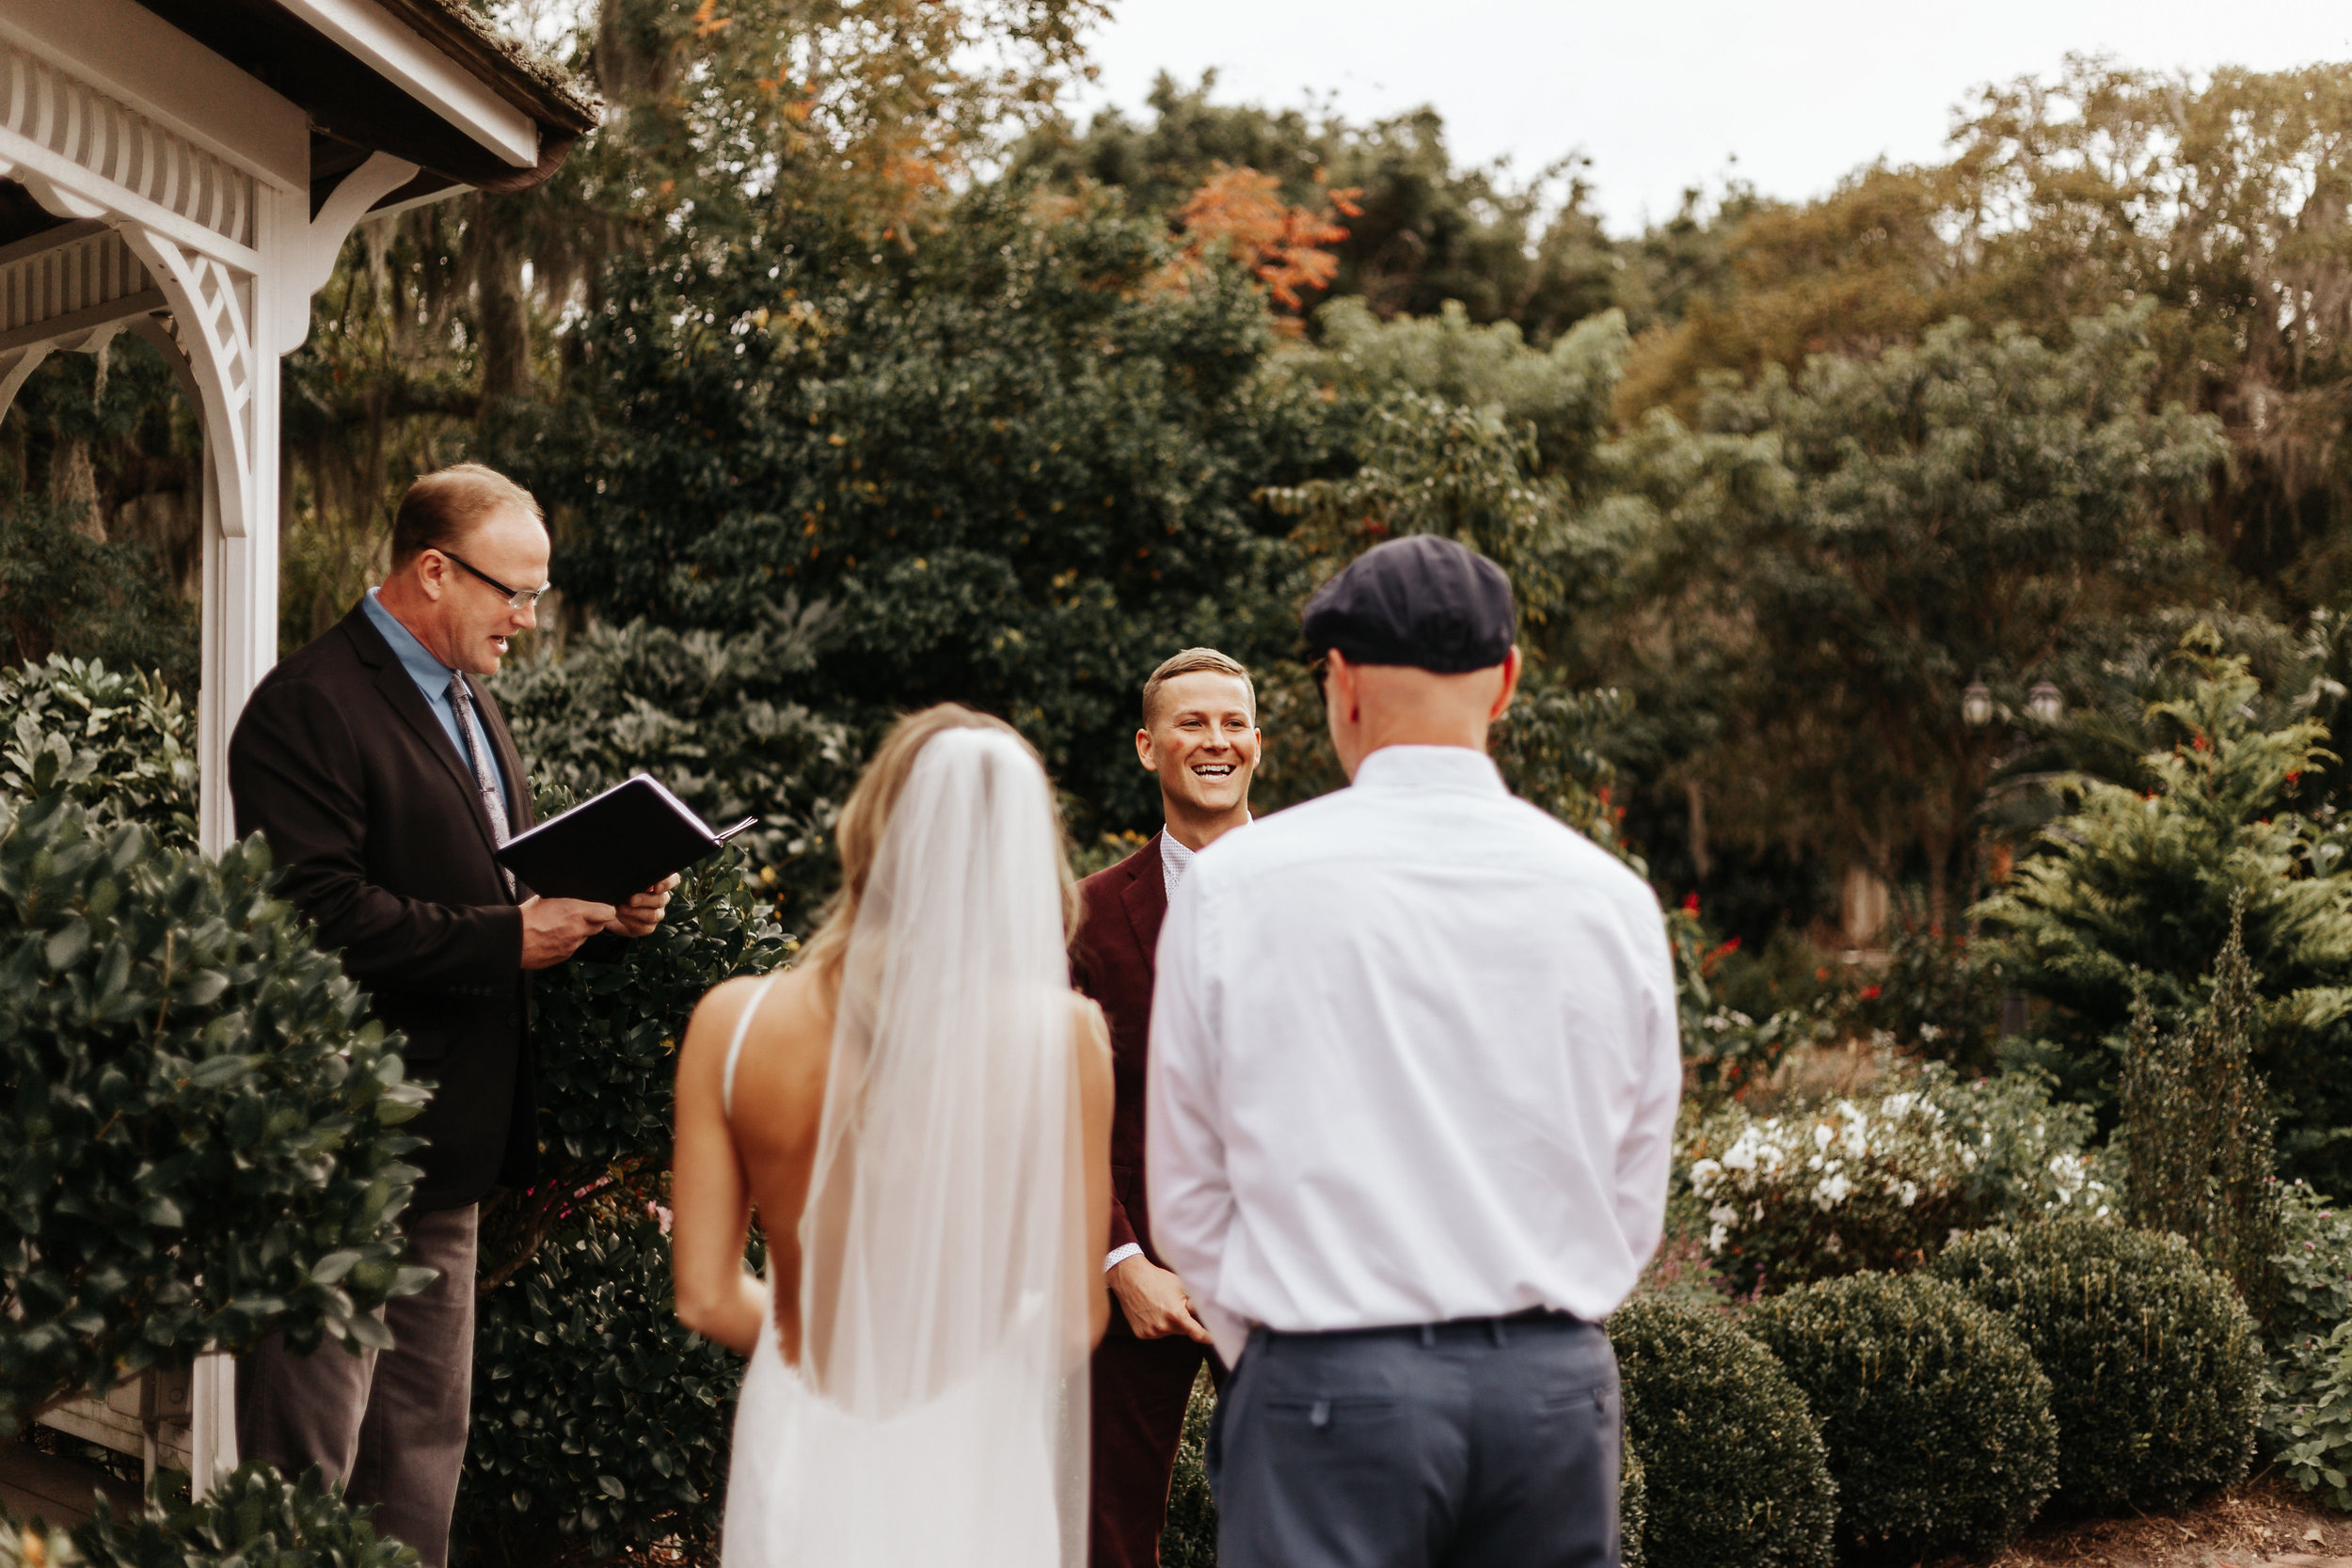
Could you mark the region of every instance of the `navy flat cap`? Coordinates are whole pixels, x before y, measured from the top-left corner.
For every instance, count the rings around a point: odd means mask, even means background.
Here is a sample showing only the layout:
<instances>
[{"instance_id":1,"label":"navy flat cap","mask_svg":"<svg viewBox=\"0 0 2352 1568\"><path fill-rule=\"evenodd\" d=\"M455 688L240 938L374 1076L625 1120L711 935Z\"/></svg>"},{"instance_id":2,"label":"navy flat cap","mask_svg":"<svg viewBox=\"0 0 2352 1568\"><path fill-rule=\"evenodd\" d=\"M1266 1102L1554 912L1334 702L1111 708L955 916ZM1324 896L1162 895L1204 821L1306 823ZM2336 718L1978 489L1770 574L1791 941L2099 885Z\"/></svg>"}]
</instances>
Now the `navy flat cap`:
<instances>
[{"instance_id":1,"label":"navy flat cap","mask_svg":"<svg viewBox=\"0 0 2352 1568\"><path fill-rule=\"evenodd\" d=\"M1494 562L1451 539L1425 534L1391 540L1364 553L1314 593L1302 614L1302 633L1317 654L1335 649L1352 664L1413 666L1439 673L1464 673L1501 665L1512 645L1515 628L1514 600L1507 576Z\"/></svg>"}]
</instances>

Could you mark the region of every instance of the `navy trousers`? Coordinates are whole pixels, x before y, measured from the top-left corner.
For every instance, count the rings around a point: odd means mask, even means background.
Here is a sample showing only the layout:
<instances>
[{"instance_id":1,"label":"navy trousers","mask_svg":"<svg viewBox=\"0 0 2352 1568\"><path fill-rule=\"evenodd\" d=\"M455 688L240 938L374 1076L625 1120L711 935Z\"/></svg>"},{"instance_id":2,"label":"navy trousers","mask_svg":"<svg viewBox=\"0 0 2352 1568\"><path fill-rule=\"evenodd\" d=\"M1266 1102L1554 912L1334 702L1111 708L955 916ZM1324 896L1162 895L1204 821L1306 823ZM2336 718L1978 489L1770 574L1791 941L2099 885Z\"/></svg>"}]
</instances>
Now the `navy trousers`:
<instances>
[{"instance_id":1,"label":"navy trousers","mask_svg":"<svg viewBox=\"0 0 2352 1568\"><path fill-rule=\"evenodd\" d=\"M1217 1506L1219 1568L1615 1568L1621 1409L1614 1354L1601 1328L1563 1315L1455 1322L1417 1327L1296 1335L1257 1329L1221 1395L1205 1456Z\"/></svg>"}]
</instances>

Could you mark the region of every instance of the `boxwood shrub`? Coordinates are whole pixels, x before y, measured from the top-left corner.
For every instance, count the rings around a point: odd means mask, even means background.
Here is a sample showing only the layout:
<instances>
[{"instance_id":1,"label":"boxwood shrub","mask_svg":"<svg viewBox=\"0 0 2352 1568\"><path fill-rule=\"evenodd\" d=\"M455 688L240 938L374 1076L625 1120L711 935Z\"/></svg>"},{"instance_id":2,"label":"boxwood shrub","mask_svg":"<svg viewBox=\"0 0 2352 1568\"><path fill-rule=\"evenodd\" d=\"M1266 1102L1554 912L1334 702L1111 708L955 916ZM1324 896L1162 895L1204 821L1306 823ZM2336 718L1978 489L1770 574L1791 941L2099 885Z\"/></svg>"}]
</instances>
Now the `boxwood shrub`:
<instances>
[{"instance_id":1,"label":"boxwood shrub","mask_svg":"<svg viewBox=\"0 0 2352 1568\"><path fill-rule=\"evenodd\" d=\"M594 1562L665 1543L690 1561L715 1560L731 1424L742 1364L732 1353L682 1328L673 1310L668 1242L656 1216L606 1204L580 1226L551 1234L526 1266L480 1299L472 1417L455 1531L484 1561L510 1563Z\"/></svg>"},{"instance_id":2,"label":"boxwood shrub","mask_svg":"<svg viewBox=\"0 0 2352 1568\"><path fill-rule=\"evenodd\" d=\"M94 1515L70 1533L74 1553L91 1568L407 1568L418 1561L416 1550L377 1533L365 1512L345 1505L340 1487L325 1487L315 1467L291 1482L267 1465L247 1465L229 1474L202 1501L150 1505L138 1513L118 1514L102 1499Z\"/></svg>"},{"instance_id":3,"label":"boxwood shrub","mask_svg":"<svg viewBox=\"0 0 2352 1568\"><path fill-rule=\"evenodd\" d=\"M1645 1568L1644 1543L1647 1513L1645 1470L1637 1450L1629 1437L1622 1443L1619 1513L1620 1544L1620 1568Z\"/></svg>"},{"instance_id":4,"label":"boxwood shrub","mask_svg":"<svg viewBox=\"0 0 2352 1568\"><path fill-rule=\"evenodd\" d=\"M1820 1430L1804 1395L1765 1348L1721 1315L1652 1298L1630 1302L1608 1324L1621 1370L1627 1430L1641 1454L1645 1507L1642 1556L1648 1568L1715 1568L1734 1562L1752 1568L1825 1568L1830 1562L1837 1499Z\"/></svg>"},{"instance_id":5,"label":"boxwood shrub","mask_svg":"<svg viewBox=\"0 0 2352 1568\"><path fill-rule=\"evenodd\" d=\"M210 1349L244 1350L275 1327L303 1350L326 1338L366 1345L389 1344L371 1307L422 1286L430 1272L400 1264L397 1225L414 1172L400 1160L417 1142L398 1128L424 1103L424 1091L405 1082L396 1038L363 1018L363 998L290 906L269 895L270 858L258 837L215 860L160 847L141 823L96 820L60 784L69 759L49 749L25 760L31 801L0 800L0 1292L11 1321L0 1339L0 1437L44 1402Z\"/></svg>"},{"instance_id":6,"label":"boxwood shrub","mask_svg":"<svg viewBox=\"0 0 2352 1568\"><path fill-rule=\"evenodd\" d=\"M1922 1275L1867 1274L1808 1285L1760 1305L1741 1323L1769 1348L1818 1414L1838 1497L1840 1541L1861 1548L1886 1546L1915 1558L1955 1551L1992 1554L2020 1535L2052 1491L2057 1476L2057 1437L2049 1380L2008 1322L1949 1283Z\"/></svg>"},{"instance_id":7,"label":"boxwood shrub","mask_svg":"<svg viewBox=\"0 0 2352 1568\"><path fill-rule=\"evenodd\" d=\"M1160 1568L1216 1568L1217 1514L1206 1474L1204 1459L1207 1431L1216 1408L1216 1394L1205 1368L1197 1377L1189 1400L1169 1493L1168 1515L1160 1544Z\"/></svg>"},{"instance_id":8,"label":"boxwood shrub","mask_svg":"<svg viewBox=\"0 0 2352 1568\"><path fill-rule=\"evenodd\" d=\"M2068 1506L2088 1512L2174 1506L2239 1481L2248 1474L2262 1402L2264 1368L2253 1322L2226 1278L2198 1259L2180 1239L2087 1220L2072 1219L1974 1233L1956 1242L1933 1265L1934 1273L2009 1318L2051 1380L2059 1436L2058 1496Z\"/></svg>"}]
</instances>

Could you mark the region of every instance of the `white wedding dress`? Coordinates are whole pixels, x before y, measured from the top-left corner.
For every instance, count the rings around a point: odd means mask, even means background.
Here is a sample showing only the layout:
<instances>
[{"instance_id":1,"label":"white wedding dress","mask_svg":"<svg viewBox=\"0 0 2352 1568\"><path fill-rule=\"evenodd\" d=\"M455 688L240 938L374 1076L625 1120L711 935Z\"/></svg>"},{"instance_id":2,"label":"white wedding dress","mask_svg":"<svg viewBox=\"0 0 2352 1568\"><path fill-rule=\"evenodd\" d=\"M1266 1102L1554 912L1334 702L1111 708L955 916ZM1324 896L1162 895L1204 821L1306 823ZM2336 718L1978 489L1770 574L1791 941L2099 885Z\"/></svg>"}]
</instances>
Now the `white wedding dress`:
<instances>
[{"instance_id":1,"label":"white wedding dress","mask_svg":"<svg viewBox=\"0 0 2352 1568\"><path fill-rule=\"evenodd\" d=\"M745 1372L734 1431L722 1552L723 1568L1080 1568L1085 1557L1087 1286L1079 1125L1054 830L1044 775L1022 746L998 731L945 730L923 746L885 831L848 946L819 1144L801 1227L803 1347L800 1367L784 1361L771 1316ZM724 1076L730 1117L734 1073L756 996L731 1041Z\"/></svg>"}]
</instances>

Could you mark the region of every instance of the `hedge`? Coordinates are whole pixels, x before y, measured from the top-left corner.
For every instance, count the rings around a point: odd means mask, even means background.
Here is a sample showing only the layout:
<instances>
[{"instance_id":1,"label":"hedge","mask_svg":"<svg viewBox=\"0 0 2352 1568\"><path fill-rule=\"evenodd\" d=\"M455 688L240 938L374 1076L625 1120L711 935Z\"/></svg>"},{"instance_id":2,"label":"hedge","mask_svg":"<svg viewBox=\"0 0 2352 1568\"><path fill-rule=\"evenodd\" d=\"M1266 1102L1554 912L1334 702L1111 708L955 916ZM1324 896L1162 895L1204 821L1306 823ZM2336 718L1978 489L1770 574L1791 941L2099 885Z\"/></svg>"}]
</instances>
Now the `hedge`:
<instances>
[{"instance_id":1,"label":"hedge","mask_svg":"<svg viewBox=\"0 0 2352 1568\"><path fill-rule=\"evenodd\" d=\"M1828 1568L1837 1498L1820 1432L1803 1394L1762 1345L1718 1314L1653 1299L1638 1299L1617 1311L1607 1326L1620 1364L1627 1431L1642 1455L1645 1513L1642 1551L1647 1568L1716 1568L1734 1561L1751 1568Z\"/></svg>"},{"instance_id":2,"label":"hedge","mask_svg":"<svg viewBox=\"0 0 2352 1568\"><path fill-rule=\"evenodd\" d=\"M75 1553L92 1568L408 1568L419 1560L416 1550L377 1533L365 1512L345 1505L340 1487L324 1486L315 1467L292 1482L265 1465L246 1465L224 1477L202 1501L167 1506L151 1503L139 1514L116 1514L103 1499L91 1518L70 1532Z\"/></svg>"},{"instance_id":3,"label":"hedge","mask_svg":"<svg viewBox=\"0 0 2352 1568\"><path fill-rule=\"evenodd\" d=\"M0 1437L45 1402L212 1349L244 1350L276 1328L298 1350L328 1338L372 1346L389 1342L372 1307L422 1287L430 1273L400 1264L397 1225L414 1172L399 1161L417 1142L396 1129L424 1103L424 1091L405 1082L396 1039L362 1018L363 999L290 907L269 895L270 858L258 838L212 860L164 848L135 821L103 828L61 790L59 753L43 750L25 780L42 798L0 805L0 1295L11 1303L10 1333L0 1337Z\"/></svg>"},{"instance_id":4,"label":"hedge","mask_svg":"<svg viewBox=\"0 0 2352 1568\"><path fill-rule=\"evenodd\" d=\"M2198 1259L2179 1238L2083 1220L2064 1220L2018 1228L1981 1231L1959 1240L1935 1262L1934 1273L2009 1318L2051 1380L2059 1440L2058 1496L2071 1507L2091 1513L2176 1506L2243 1480L2250 1467L2265 1370L2253 1323L2226 1278Z\"/></svg>"},{"instance_id":5,"label":"hedge","mask_svg":"<svg viewBox=\"0 0 2352 1568\"><path fill-rule=\"evenodd\" d=\"M1840 1541L1860 1547L1896 1546L1908 1558L1959 1551L1990 1555L2016 1539L2032 1520L2056 1481L2058 1438L2049 1380L2007 1321L1948 1283L1927 1276L1869 1274L1806 1286L1757 1307L1741 1322L1774 1355L1818 1414L1838 1493Z\"/></svg>"}]
</instances>

